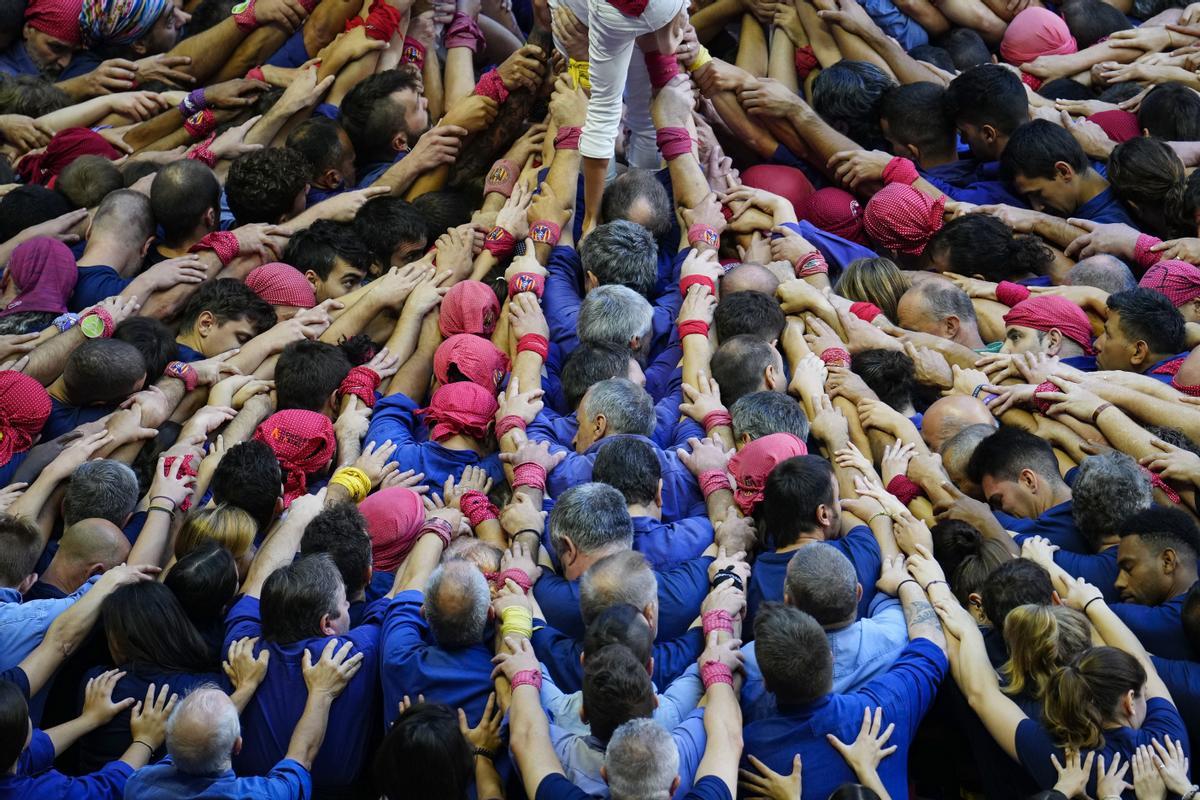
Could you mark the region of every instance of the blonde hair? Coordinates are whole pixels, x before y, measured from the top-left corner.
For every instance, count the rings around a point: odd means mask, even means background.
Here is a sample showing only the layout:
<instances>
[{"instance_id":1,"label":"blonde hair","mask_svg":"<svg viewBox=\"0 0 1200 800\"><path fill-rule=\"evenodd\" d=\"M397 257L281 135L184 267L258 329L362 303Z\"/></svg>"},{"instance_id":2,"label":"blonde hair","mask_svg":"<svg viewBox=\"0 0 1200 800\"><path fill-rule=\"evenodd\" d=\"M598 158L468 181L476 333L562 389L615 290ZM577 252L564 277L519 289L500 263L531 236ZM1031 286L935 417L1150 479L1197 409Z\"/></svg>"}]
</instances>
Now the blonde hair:
<instances>
[{"instance_id":1,"label":"blonde hair","mask_svg":"<svg viewBox=\"0 0 1200 800\"><path fill-rule=\"evenodd\" d=\"M1046 695L1048 684L1056 672L1072 662L1091 647L1091 626L1087 618L1079 612L1064 606L1052 605L1026 604L1013 609L1005 618L1003 634L1011 657L1000 669L1007 681L1002 690L1011 695L1026 693L1040 700Z\"/></svg>"},{"instance_id":2,"label":"blonde hair","mask_svg":"<svg viewBox=\"0 0 1200 800\"><path fill-rule=\"evenodd\" d=\"M177 559L211 541L229 551L235 559L244 556L252 546L257 530L257 524L249 513L238 507L226 504L219 504L212 507L193 509L188 515L176 540L175 553Z\"/></svg>"},{"instance_id":3,"label":"blonde hair","mask_svg":"<svg viewBox=\"0 0 1200 800\"><path fill-rule=\"evenodd\" d=\"M897 307L900 299L909 287L909 280L892 260L880 257L858 259L848 264L835 286L837 293L852 301L869 302L879 307L890 321L895 322L897 318Z\"/></svg>"}]
</instances>

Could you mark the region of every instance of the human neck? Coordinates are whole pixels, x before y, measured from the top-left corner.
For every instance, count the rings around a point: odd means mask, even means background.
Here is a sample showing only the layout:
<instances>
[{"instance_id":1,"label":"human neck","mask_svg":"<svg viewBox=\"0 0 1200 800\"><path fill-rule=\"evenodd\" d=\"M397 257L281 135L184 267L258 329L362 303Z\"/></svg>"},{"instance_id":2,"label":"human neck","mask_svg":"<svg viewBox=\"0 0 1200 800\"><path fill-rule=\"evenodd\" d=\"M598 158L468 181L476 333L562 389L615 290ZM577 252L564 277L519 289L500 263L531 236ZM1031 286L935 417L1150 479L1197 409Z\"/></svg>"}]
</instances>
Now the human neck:
<instances>
[{"instance_id":1,"label":"human neck","mask_svg":"<svg viewBox=\"0 0 1200 800\"><path fill-rule=\"evenodd\" d=\"M661 520L662 514L661 508L655 504L642 504L634 503L627 506L629 513L631 517L646 517Z\"/></svg>"},{"instance_id":2,"label":"human neck","mask_svg":"<svg viewBox=\"0 0 1200 800\"><path fill-rule=\"evenodd\" d=\"M791 552L799 549L804 546L814 543L824 542L828 539L822 530L818 529L817 530L801 532L797 537L796 541L788 545L781 546L776 548L776 553L782 553Z\"/></svg>"},{"instance_id":3,"label":"human neck","mask_svg":"<svg viewBox=\"0 0 1200 800\"><path fill-rule=\"evenodd\" d=\"M82 585L82 581L72 579L69 574L70 570L64 566L61 559L54 557L44 573L38 577L40 581L52 586L69 595Z\"/></svg>"},{"instance_id":4,"label":"human neck","mask_svg":"<svg viewBox=\"0 0 1200 800\"><path fill-rule=\"evenodd\" d=\"M199 353L203 353L202 342L194 328L192 331L185 333L181 332L177 337L176 342L189 348Z\"/></svg>"},{"instance_id":5,"label":"human neck","mask_svg":"<svg viewBox=\"0 0 1200 800\"><path fill-rule=\"evenodd\" d=\"M60 376L47 388L47 393L53 398L65 404L71 404L65 385L64 379Z\"/></svg>"},{"instance_id":6,"label":"human neck","mask_svg":"<svg viewBox=\"0 0 1200 800\"><path fill-rule=\"evenodd\" d=\"M79 267L105 265L113 267L123 277L127 277L140 266L140 257L125 245L102 237L93 237L89 242L78 262Z\"/></svg>"},{"instance_id":7,"label":"human neck","mask_svg":"<svg viewBox=\"0 0 1200 800\"><path fill-rule=\"evenodd\" d=\"M952 150L941 153L932 153L928 154L922 153L919 163L920 168L927 170L939 166L954 162L958 160L957 153Z\"/></svg>"},{"instance_id":8,"label":"human neck","mask_svg":"<svg viewBox=\"0 0 1200 800\"><path fill-rule=\"evenodd\" d=\"M1189 568L1181 562L1174 574L1174 579L1170 594L1171 598L1175 597L1188 591L1198 580L1198 572L1195 566Z\"/></svg>"},{"instance_id":9,"label":"human neck","mask_svg":"<svg viewBox=\"0 0 1200 800\"><path fill-rule=\"evenodd\" d=\"M1072 499L1072 493L1070 487L1064 482L1060 481L1057 485L1053 486L1048 494L1038 495L1045 498L1036 510L1035 518L1040 516L1045 513L1050 509Z\"/></svg>"},{"instance_id":10,"label":"human neck","mask_svg":"<svg viewBox=\"0 0 1200 800\"><path fill-rule=\"evenodd\" d=\"M1077 192L1077 203L1076 210L1109 188L1109 182L1092 168L1090 167L1078 177L1079 185Z\"/></svg>"}]
</instances>

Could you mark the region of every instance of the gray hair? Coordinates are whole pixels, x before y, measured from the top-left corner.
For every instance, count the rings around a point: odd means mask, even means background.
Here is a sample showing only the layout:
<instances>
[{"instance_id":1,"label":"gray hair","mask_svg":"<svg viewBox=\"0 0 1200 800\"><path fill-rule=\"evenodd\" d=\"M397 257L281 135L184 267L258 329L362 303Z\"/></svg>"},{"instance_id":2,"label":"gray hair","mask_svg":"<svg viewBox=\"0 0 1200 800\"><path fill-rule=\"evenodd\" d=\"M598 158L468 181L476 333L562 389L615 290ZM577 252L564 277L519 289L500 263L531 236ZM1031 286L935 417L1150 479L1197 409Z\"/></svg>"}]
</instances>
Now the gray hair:
<instances>
[{"instance_id":1,"label":"gray hair","mask_svg":"<svg viewBox=\"0 0 1200 800\"><path fill-rule=\"evenodd\" d=\"M977 319L975 310L968 294L956 285L944 280L928 280L916 284L908 291L916 291L924 298L930 314L939 322L953 316L965 322L976 323Z\"/></svg>"},{"instance_id":2,"label":"gray hair","mask_svg":"<svg viewBox=\"0 0 1200 800\"><path fill-rule=\"evenodd\" d=\"M580 578L579 589L580 612L584 623L588 624L607 608L621 604L627 604L641 611L657 601L657 580L647 561L641 553L629 550L604 557L589 567Z\"/></svg>"},{"instance_id":3,"label":"gray hair","mask_svg":"<svg viewBox=\"0 0 1200 800\"><path fill-rule=\"evenodd\" d=\"M482 573L471 562L456 559L439 565L431 575L425 587L425 615L435 639L441 647L458 649L482 642L491 600L489 587Z\"/></svg>"},{"instance_id":4,"label":"gray hair","mask_svg":"<svg viewBox=\"0 0 1200 800\"><path fill-rule=\"evenodd\" d=\"M668 800L671 795L671 786L678 774L679 760L677 748L672 735L652 719L638 718L622 724L614 733L608 745L605 758L606 773L612 800Z\"/></svg>"},{"instance_id":5,"label":"gray hair","mask_svg":"<svg viewBox=\"0 0 1200 800\"><path fill-rule=\"evenodd\" d=\"M625 220L614 220L593 229L580 248L580 255L583 268L594 274L601 285L618 285L627 287L645 297L653 291L657 278L657 245L651 233L644 226Z\"/></svg>"},{"instance_id":6,"label":"gray hair","mask_svg":"<svg viewBox=\"0 0 1200 800\"><path fill-rule=\"evenodd\" d=\"M1150 479L1133 458L1119 451L1087 457L1080 462L1072 492L1072 516L1081 534L1096 548L1105 537L1117 533L1122 522L1135 513L1149 508L1153 501Z\"/></svg>"},{"instance_id":7,"label":"gray hair","mask_svg":"<svg viewBox=\"0 0 1200 800\"><path fill-rule=\"evenodd\" d=\"M230 769L232 750L241 733L237 709L227 695L216 684L206 683L197 687L179 702L167 721L166 730L166 745L176 767L182 773L199 776L216 776Z\"/></svg>"},{"instance_id":8,"label":"gray hair","mask_svg":"<svg viewBox=\"0 0 1200 800\"><path fill-rule=\"evenodd\" d=\"M100 518L108 520L119 527L123 527L136 506L140 493L135 473L128 465L111 459L100 459L82 463L73 473L65 491L63 502L64 525L71 525L85 518Z\"/></svg>"},{"instance_id":9,"label":"gray hair","mask_svg":"<svg viewBox=\"0 0 1200 800\"><path fill-rule=\"evenodd\" d=\"M1070 285L1095 287L1111 294L1138 287L1137 281L1130 269L1122 260L1107 254L1099 254L1079 261L1067 272L1067 283Z\"/></svg>"},{"instance_id":10,"label":"gray hair","mask_svg":"<svg viewBox=\"0 0 1200 800\"><path fill-rule=\"evenodd\" d=\"M645 218L638 221L656 239L668 233L674 220L674 204L670 195L654 171L646 169L630 169L614 179L606 188L603 194L600 212L601 220L606 223L616 220L629 220L639 202L644 202L650 213ZM592 233L601 229L599 225ZM587 248L587 239L583 245Z\"/></svg>"},{"instance_id":11,"label":"gray hair","mask_svg":"<svg viewBox=\"0 0 1200 800\"><path fill-rule=\"evenodd\" d=\"M854 566L844 554L832 545L821 543L813 543L799 549L789 561L786 572L785 585L792 606L810 615L825 627L853 621L856 615L858 581Z\"/></svg>"},{"instance_id":12,"label":"gray hair","mask_svg":"<svg viewBox=\"0 0 1200 800\"><path fill-rule=\"evenodd\" d=\"M608 435L619 434L636 434L649 437L654 433L657 422L653 400L646 390L626 378L611 378L596 383L588 391L581 406L579 417L581 424L603 415L608 423L607 431Z\"/></svg>"},{"instance_id":13,"label":"gray hair","mask_svg":"<svg viewBox=\"0 0 1200 800\"><path fill-rule=\"evenodd\" d=\"M629 347L635 336L642 339L642 351L649 351L654 309L646 298L626 286L618 285L603 285L587 293L581 304L577 319L577 335L582 343L592 345L608 343Z\"/></svg>"},{"instance_id":14,"label":"gray hair","mask_svg":"<svg viewBox=\"0 0 1200 800\"><path fill-rule=\"evenodd\" d=\"M730 409L733 422L733 432L736 440L741 440L747 433L752 441L774 433L792 433L803 441L808 439L810 425L803 408L796 400L784 393L765 390L744 395L734 402Z\"/></svg>"},{"instance_id":15,"label":"gray hair","mask_svg":"<svg viewBox=\"0 0 1200 800\"><path fill-rule=\"evenodd\" d=\"M574 485L559 496L549 516L550 540L555 549L561 554L564 540L569 538L582 553L596 553L615 546L631 549L633 541L632 521L623 496L619 490L604 483L591 482Z\"/></svg>"}]
</instances>

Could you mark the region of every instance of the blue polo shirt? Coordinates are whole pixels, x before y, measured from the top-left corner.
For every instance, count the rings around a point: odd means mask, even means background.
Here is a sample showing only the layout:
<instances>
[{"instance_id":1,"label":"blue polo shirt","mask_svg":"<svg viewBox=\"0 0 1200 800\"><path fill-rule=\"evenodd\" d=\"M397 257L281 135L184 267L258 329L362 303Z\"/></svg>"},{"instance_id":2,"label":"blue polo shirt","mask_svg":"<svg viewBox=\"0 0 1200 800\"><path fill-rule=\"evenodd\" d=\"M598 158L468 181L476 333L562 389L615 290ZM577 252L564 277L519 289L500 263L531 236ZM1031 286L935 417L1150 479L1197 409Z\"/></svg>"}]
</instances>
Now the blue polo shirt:
<instances>
[{"instance_id":1,"label":"blue polo shirt","mask_svg":"<svg viewBox=\"0 0 1200 800\"><path fill-rule=\"evenodd\" d=\"M1187 728L1190 741L1200 743L1200 663L1194 661L1172 660L1152 655L1151 659L1159 676L1167 687L1176 706ZM1200 777L1200 767L1193 766L1192 771L1193 780Z\"/></svg>"},{"instance_id":2,"label":"blue polo shirt","mask_svg":"<svg viewBox=\"0 0 1200 800\"><path fill-rule=\"evenodd\" d=\"M372 714L365 714L363 709L377 709L380 701L378 688L380 629L385 606L382 602L368 610L364 622L340 637L317 637L283 644L269 641L262 637L259 599L243 595L226 614L226 630L223 651L233 642L244 637L261 637L255 646L255 656L265 648L270 654L266 678L242 714L243 748L234 758L235 771L242 776L268 776L286 755L292 734L305 706L308 694L301 667L303 651L308 650L315 664L329 640L353 642L353 654L361 652L364 656L362 667L332 706L324 743L313 764L313 781L320 797L346 791L366 768L373 731Z\"/></svg>"},{"instance_id":3,"label":"blue polo shirt","mask_svg":"<svg viewBox=\"0 0 1200 800\"><path fill-rule=\"evenodd\" d=\"M546 776L538 785L534 800L591 800L594 796L577 787L560 772ZM728 788L719 777L708 775L701 778L680 800L733 800Z\"/></svg>"},{"instance_id":4,"label":"blue polo shirt","mask_svg":"<svg viewBox=\"0 0 1200 800\"><path fill-rule=\"evenodd\" d=\"M1077 208L1070 216L1076 218L1086 219L1098 223L1118 223L1137 228L1137 224L1133 220L1110 187L1105 189L1094 197Z\"/></svg>"},{"instance_id":5,"label":"blue polo shirt","mask_svg":"<svg viewBox=\"0 0 1200 800\"><path fill-rule=\"evenodd\" d=\"M388 726L396 720L399 704L405 695L415 698L419 694L423 694L428 702L442 703L465 710L470 726L478 725L493 687L491 679L493 650L490 645L482 642L464 648L450 649L438 646L427 623L419 611L425 598L422 591L408 590L399 593L388 603L383 625L383 652L381 669L384 697L384 716Z\"/></svg>"},{"instance_id":6,"label":"blue polo shirt","mask_svg":"<svg viewBox=\"0 0 1200 800\"><path fill-rule=\"evenodd\" d=\"M1015 517L999 510L994 511L997 520L1007 529L1016 533L1042 536L1062 549L1081 554L1092 554L1092 548L1079 532L1075 524L1072 513L1072 501L1068 500L1049 509L1035 519Z\"/></svg>"},{"instance_id":7,"label":"blue polo shirt","mask_svg":"<svg viewBox=\"0 0 1200 800\"><path fill-rule=\"evenodd\" d=\"M852 529L846 536L825 542L841 551L854 566L858 582L862 587L862 596L858 605L858 617L870 616L870 604L876 593L875 585L880 573L882 558L877 541L867 526L859 525ZM752 618L761 603L769 601L782 603L787 566L796 550L783 552L770 551L761 553L756 559L747 592L748 619Z\"/></svg>"},{"instance_id":8,"label":"blue polo shirt","mask_svg":"<svg viewBox=\"0 0 1200 800\"><path fill-rule=\"evenodd\" d=\"M238 778L232 769L214 777L189 775L178 771L173 765L173 761L169 756L162 761L137 771L127 782L124 800L203 800L209 798L221 798L225 800L306 800L313 796L311 774L299 763L290 759L281 760L266 776Z\"/></svg>"},{"instance_id":9,"label":"blue polo shirt","mask_svg":"<svg viewBox=\"0 0 1200 800\"><path fill-rule=\"evenodd\" d=\"M1110 604L1119 602L1121 596L1114 586L1119 570L1117 564L1117 545L1112 545L1099 553L1086 554L1060 549L1054 552L1053 557L1054 562L1072 576L1082 578L1102 591L1105 601ZM1018 534L1013 537L1019 547L1031 536L1027 534Z\"/></svg>"},{"instance_id":10,"label":"blue polo shirt","mask_svg":"<svg viewBox=\"0 0 1200 800\"><path fill-rule=\"evenodd\" d=\"M1092 372L1097 371L1098 367L1095 355L1081 355L1062 358L1061 362L1066 365L1085 372Z\"/></svg>"},{"instance_id":11,"label":"blue polo shirt","mask_svg":"<svg viewBox=\"0 0 1200 800\"><path fill-rule=\"evenodd\" d=\"M1147 606L1130 603L1116 603L1109 606L1139 639L1147 651L1164 658L1190 660L1200 655L1193 652L1183 633L1181 613L1187 595L1186 591L1157 606Z\"/></svg>"},{"instance_id":12,"label":"blue polo shirt","mask_svg":"<svg viewBox=\"0 0 1200 800\"><path fill-rule=\"evenodd\" d=\"M70 777L52 769L55 756L54 747L48 735L41 730L34 728L29 746L20 754L15 775L0 775L0 797L10 800L121 800L127 781L134 770L122 760L109 763L99 772L78 777Z\"/></svg>"},{"instance_id":13,"label":"blue polo shirt","mask_svg":"<svg viewBox=\"0 0 1200 800\"><path fill-rule=\"evenodd\" d=\"M1184 360L1190 353L1187 352L1176 355L1170 356L1157 362L1142 374L1168 384L1172 384L1176 373L1179 370L1173 366L1172 362Z\"/></svg>"},{"instance_id":14,"label":"blue polo shirt","mask_svg":"<svg viewBox=\"0 0 1200 800\"><path fill-rule=\"evenodd\" d=\"M678 408L682 395L681 391L664 397L655 405L656 427L651 438L655 444L664 449L673 449L686 446L687 440L693 437L701 439L705 437L704 429L690 418L681 419ZM527 436L532 439L546 441L566 449L574 449L573 441L578 429L578 420L575 410L563 415L545 406L526 429Z\"/></svg>"},{"instance_id":15,"label":"blue polo shirt","mask_svg":"<svg viewBox=\"0 0 1200 800\"><path fill-rule=\"evenodd\" d=\"M1162 698L1151 698L1147 703L1146 716L1139 729L1125 727L1104 730L1104 745L1096 750L1097 756L1103 756L1110 765L1114 754L1120 754L1124 760L1129 759L1140 745L1150 746L1152 738L1162 742L1165 735L1183 743L1185 752L1189 752L1187 733L1182 720L1174 705ZM1017 725L1015 740L1016 751L1021 763L1040 786L1051 787L1057 782L1057 773L1051 761L1051 754L1056 755L1061 763L1065 757L1064 751L1056 746L1052 737L1039 722L1026 719ZM1096 796L1094 772L1089 778L1087 792L1089 796ZM1131 785L1121 796L1130 800L1135 796Z\"/></svg>"},{"instance_id":16,"label":"blue polo shirt","mask_svg":"<svg viewBox=\"0 0 1200 800\"><path fill-rule=\"evenodd\" d=\"M698 517L682 519L672 523L665 523L651 517L632 517L634 532L633 550L643 553L654 570L667 570L699 556L713 541L714 533L713 528L707 517Z\"/></svg>"},{"instance_id":17,"label":"blue polo shirt","mask_svg":"<svg viewBox=\"0 0 1200 800\"><path fill-rule=\"evenodd\" d=\"M531 641L539 660L549 672L557 686L564 692L573 692L582 690L581 640L567 635L545 624L544 620L534 618L534 633ZM651 677L658 693L666 692L672 682L679 677L699 658L704 646L703 630L698 626L688 630L684 635L671 642L655 642L653 649L654 669Z\"/></svg>"},{"instance_id":18,"label":"blue polo shirt","mask_svg":"<svg viewBox=\"0 0 1200 800\"><path fill-rule=\"evenodd\" d=\"M177 342L177 360L183 361L189 363L206 359L204 354L182 343Z\"/></svg>"},{"instance_id":19,"label":"blue polo shirt","mask_svg":"<svg viewBox=\"0 0 1200 800\"><path fill-rule=\"evenodd\" d=\"M120 294L132 280L121 277L113 267L105 265L79 266L78 277L74 290L67 303L68 310L77 313L106 299Z\"/></svg>"},{"instance_id":20,"label":"blue polo shirt","mask_svg":"<svg viewBox=\"0 0 1200 800\"><path fill-rule=\"evenodd\" d=\"M469 450L451 449L437 442L426 440L425 425L414 415L419 405L401 392L379 398L374 408L365 442L380 444L389 439L398 446L392 457L402 471L411 469L425 474L425 485L440 493L444 487L446 477L452 475L457 478L466 466L477 466L485 470L495 483L503 483L506 479L497 453L481 455Z\"/></svg>"},{"instance_id":21,"label":"blue polo shirt","mask_svg":"<svg viewBox=\"0 0 1200 800\"><path fill-rule=\"evenodd\" d=\"M713 557L698 557L665 571L656 571L659 611L657 640L661 642L673 640L686 632L699 614L699 609L709 591L708 570L713 561ZM579 586L578 581L569 581L555 574L545 573L534 586L534 595L548 623L566 635L583 639L586 628L580 615Z\"/></svg>"},{"instance_id":22,"label":"blue polo shirt","mask_svg":"<svg viewBox=\"0 0 1200 800\"><path fill-rule=\"evenodd\" d=\"M981 205L1005 204L1020 208L1028 208L1028 204L1014 193L999 177L999 170L981 169L980 162L967 158L932 167L919 169L920 176L953 200Z\"/></svg>"},{"instance_id":23,"label":"blue polo shirt","mask_svg":"<svg viewBox=\"0 0 1200 800\"><path fill-rule=\"evenodd\" d=\"M70 406L51 396L52 409L41 432L41 441L49 441L73 430L80 425L98 420L116 410L116 406Z\"/></svg>"},{"instance_id":24,"label":"blue polo shirt","mask_svg":"<svg viewBox=\"0 0 1200 800\"><path fill-rule=\"evenodd\" d=\"M800 754L804 768L803 789L805 797L825 798L844 783L857 783L856 775L825 738L831 732L844 742L852 742L858 735L865 709L884 708L884 724L893 723L897 726L888 744L899 748L892 756L883 760L877 768L880 780L893 798L908 797L907 767L910 747L919 723L932 704L938 688L948 669L948 661L940 648L927 639L919 638L909 643L887 671L854 692L827 695L805 706L780 704L778 715L751 723L744 728L743 766L751 768L745 756L753 755L777 773L791 773L794 755Z\"/></svg>"},{"instance_id":25,"label":"blue polo shirt","mask_svg":"<svg viewBox=\"0 0 1200 800\"><path fill-rule=\"evenodd\" d=\"M878 255L871 249L819 228L804 220L794 223L785 223L784 227L791 229L799 234L822 253L830 267L831 275L839 273L850 263L861 258L874 258Z\"/></svg>"}]
</instances>

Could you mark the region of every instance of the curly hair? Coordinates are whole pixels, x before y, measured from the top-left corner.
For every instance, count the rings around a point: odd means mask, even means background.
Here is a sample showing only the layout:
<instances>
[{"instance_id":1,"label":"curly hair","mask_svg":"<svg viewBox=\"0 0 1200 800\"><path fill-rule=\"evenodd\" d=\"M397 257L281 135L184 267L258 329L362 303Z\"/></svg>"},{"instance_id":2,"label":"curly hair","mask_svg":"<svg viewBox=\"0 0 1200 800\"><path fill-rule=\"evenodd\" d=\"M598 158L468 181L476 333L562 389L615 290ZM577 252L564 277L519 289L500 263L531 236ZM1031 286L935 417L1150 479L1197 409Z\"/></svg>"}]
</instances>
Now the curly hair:
<instances>
[{"instance_id":1,"label":"curly hair","mask_svg":"<svg viewBox=\"0 0 1200 800\"><path fill-rule=\"evenodd\" d=\"M309 183L312 167L298 151L288 148L270 148L238 156L230 166L225 188L230 209L239 223L278 223L292 212L298 196Z\"/></svg>"}]
</instances>

